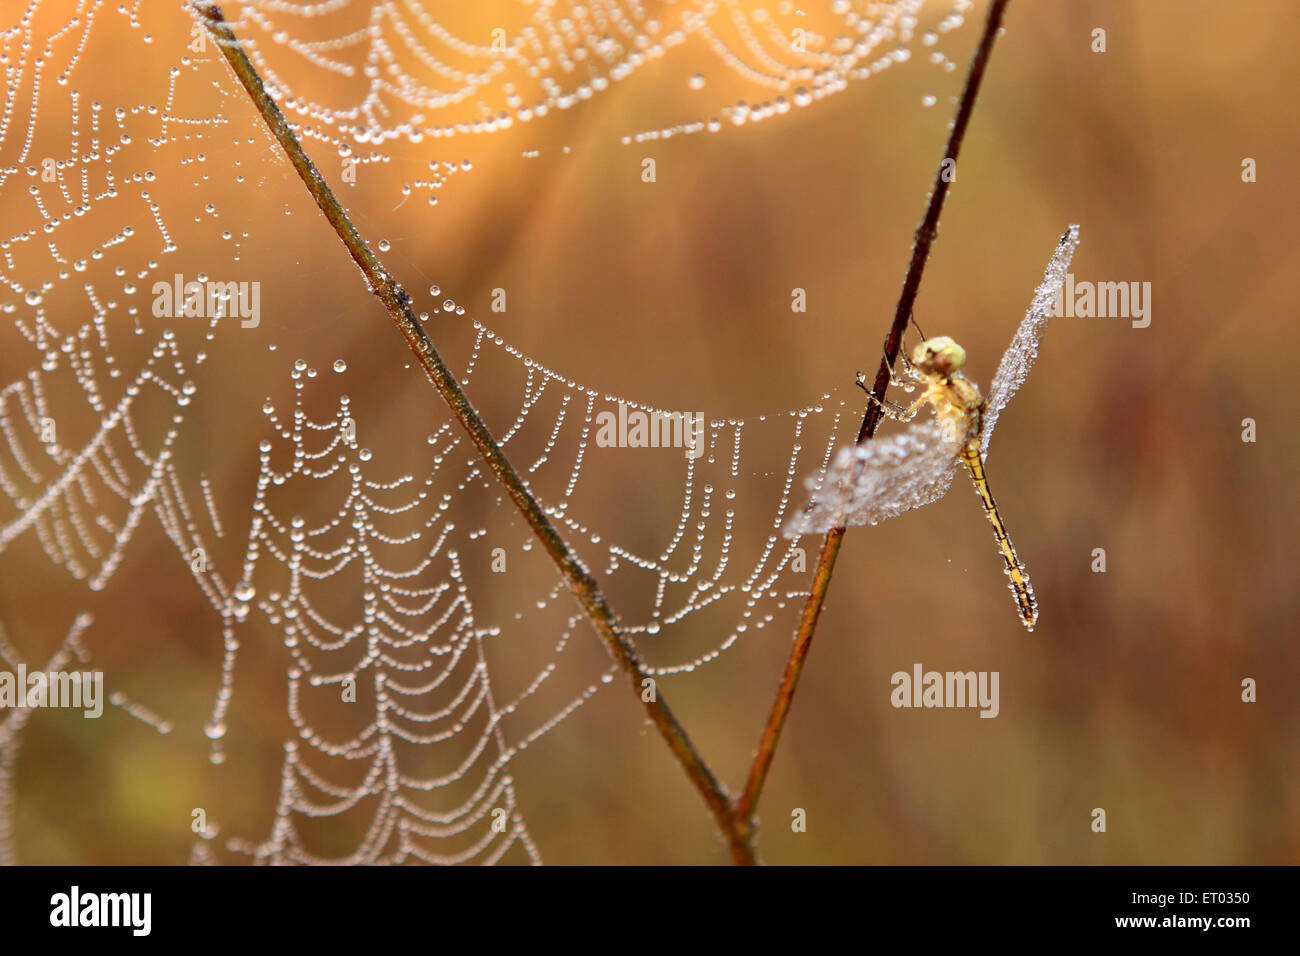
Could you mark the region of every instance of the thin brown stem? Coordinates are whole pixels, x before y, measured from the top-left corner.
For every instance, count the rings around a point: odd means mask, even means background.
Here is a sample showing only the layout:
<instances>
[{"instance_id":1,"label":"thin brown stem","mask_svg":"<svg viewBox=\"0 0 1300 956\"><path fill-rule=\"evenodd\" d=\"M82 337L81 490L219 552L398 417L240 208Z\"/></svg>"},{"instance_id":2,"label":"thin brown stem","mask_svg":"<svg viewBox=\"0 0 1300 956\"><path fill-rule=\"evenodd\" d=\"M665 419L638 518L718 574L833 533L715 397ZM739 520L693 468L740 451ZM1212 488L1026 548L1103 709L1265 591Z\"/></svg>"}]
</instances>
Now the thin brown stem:
<instances>
[{"instance_id":1,"label":"thin brown stem","mask_svg":"<svg viewBox=\"0 0 1300 956\"><path fill-rule=\"evenodd\" d=\"M917 294L957 159L991 52L1002 22L1008 0L992 0L980 39L972 59L957 111L922 222L916 230L911 259L871 393L875 401L869 401L857 439L859 445L873 437L881 419L883 400ZM765 782L808 655L845 531L841 526L827 532L787 665L751 768L746 787L734 805L735 830L743 829L752 838L756 828L753 815Z\"/></svg>"},{"instance_id":2,"label":"thin brown stem","mask_svg":"<svg viewBox=\"0 0 1300 956\"><path fill-rule=\"evenodd\" d=\"M497 479L502 485L568 583L608 651L626 673L645 710L713 814L720 828L728 835L733 831L731 800L725 788L704 762L659 691L647 701L642 682L646 676L633 645L619 631L617 622L598 585L556 530L500 447L418 321L409 296L370 250L297 138L216 3L192 0L192 4L320 209L363 274L372 293L377 296L402 333L420 365Z\"/></svg>"}]
</instances>

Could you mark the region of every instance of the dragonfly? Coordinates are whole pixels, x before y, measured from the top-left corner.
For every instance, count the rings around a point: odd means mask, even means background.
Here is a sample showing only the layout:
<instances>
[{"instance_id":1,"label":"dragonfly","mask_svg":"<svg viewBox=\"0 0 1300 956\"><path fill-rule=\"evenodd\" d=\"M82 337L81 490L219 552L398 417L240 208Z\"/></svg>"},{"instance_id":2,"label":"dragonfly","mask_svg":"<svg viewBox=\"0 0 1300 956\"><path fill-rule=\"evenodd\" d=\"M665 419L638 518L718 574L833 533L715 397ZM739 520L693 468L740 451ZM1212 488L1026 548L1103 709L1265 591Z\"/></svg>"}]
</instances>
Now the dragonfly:
<instances>
[{"instance_id":1,"label":"dragonfly","mask_svg":"<svg viewBox=\"0 0 1300 956\"><path fill-rule=\"evenodd\" d=\"M1016 551L988 483L985 467L990 441L1000 414L1025 382L1052 314L1058 314L1058 301L1069 265L1079 241L1079 227L1072 224L1060 238L1026 313L1000 363L986 398L962 370L966 360L965 350L947 335L926 339L913 349L910 361L904 356L901 376L890 370L891 381L910 393L920 387L920 395L906 408L882 401L881 408L891 418L909 423L927 406L934 415L893 436L841 449L823 473L807 479L810 501L788 522L783 532L790 538L855 525L873 525L944 497L960 464L965 466L991 525L1020 619L1031 632L1038 621L1039 607L1027 572ZM870 394L861 371L857 383Z\"/></svg>"}]
</instances>

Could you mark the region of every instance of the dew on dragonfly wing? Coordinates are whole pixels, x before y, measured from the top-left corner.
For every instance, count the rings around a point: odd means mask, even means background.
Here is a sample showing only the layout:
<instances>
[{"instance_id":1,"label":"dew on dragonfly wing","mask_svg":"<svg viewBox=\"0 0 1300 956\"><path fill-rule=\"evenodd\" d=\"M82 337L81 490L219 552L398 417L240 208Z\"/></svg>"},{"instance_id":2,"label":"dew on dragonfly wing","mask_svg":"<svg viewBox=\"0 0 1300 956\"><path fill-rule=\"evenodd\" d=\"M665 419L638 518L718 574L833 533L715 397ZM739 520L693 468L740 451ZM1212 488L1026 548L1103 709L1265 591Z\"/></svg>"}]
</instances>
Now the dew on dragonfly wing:
<instances>
[{"instance_id":1,"label":"dew on dragonfly wing","mask_svg":"<svg viewBox=\"0 0 1300 956\"><path fill-rule=\"evenodd\" d=\"M335 360L332 367L335 372L340 373L346 371L347 367L346 361L340 358Z\"/></svg>"}]
</instances>

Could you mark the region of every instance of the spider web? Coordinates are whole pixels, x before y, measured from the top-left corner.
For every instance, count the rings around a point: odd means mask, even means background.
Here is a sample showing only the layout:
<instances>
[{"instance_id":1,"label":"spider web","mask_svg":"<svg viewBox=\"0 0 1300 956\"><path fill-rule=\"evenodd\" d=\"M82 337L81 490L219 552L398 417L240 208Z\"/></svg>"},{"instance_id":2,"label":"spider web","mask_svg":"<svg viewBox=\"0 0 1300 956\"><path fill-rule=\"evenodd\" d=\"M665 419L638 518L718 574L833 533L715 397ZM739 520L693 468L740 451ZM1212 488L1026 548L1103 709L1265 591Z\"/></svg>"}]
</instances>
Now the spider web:
<instances>
[{"instance_id":1,"label":"spider web","mask_svg":"<svg viewBox=\"0 0 1300 956\"><path fill-rule=\"evenodd\" d=\"M16 780L15 769L22 740L22 732L34 712L24 701L6 709L0 724L0 866L16 866L17 857L14 845L14 801ZM83 663L89 660L89 653L82 642L82 636L94 621L91 615L83 613L78 615L60 643L40 670L46 672L62 672L75 660ZM0 626L0 660L8 669L15 670L26 664L25 658L13 646Z\"/></svg>"},{"instance_id":2,"label":"spider web","mask_svg":"<svg viewBox=\"0 0 1300 956\"><path fill-rule=\"evenodd\" d=\"M220 520L217 501L231 498L178 453L182 442L238 441L191 420L239 312L226 295L208 313L160 317L150 300L179 274L205 281L241 260L256 225L244 202L213 203L210 184L221 178L250 198L282 183L283 165L247 161L273 152L263 130L242 125L248 103L185 5L32 0L0 34L6 89L0 121L0 315L7 317L0 412L0 558L30 539L75 587L108 590L143 526L160 528L194 587L194 603L224 651L215 699L202 729L160 717L116 691L112 702L161 732L195 733L216 766L227 763L242 648L270 633L283 648L288 734L269 833L226 836L213 824L194 843L190 861L291 863L540 862L541 855L520 810L512 762L615 679L616 667L580 659L589 628L551 565L450 421L394 443L421 454L373 454L363 440L379 419L301 359L288 372L293 399L266 397L255 481L239 519ZM624 143L745 125L810 105L909 58L916 42L942 70L954 66L935 46L971 5L957 0L931 33L916 33L921 0L748 8L735 3L503 3L468 14L471 4L252 1L226 5L226 16L310 152L402 167L399 202L418 194L429 201L472 165L435 156L440 142L542 121L597 96L687 46L711 52L719 69L680 77L708 103L697 115L648 118ZM432 288L429 311L461 315L473 344L460 363L464 381L516 399L514 417L494 430L546 511L606 590L654 678L702 671L735 649L744 635L781 630L806 593L807 553L781 536L796 475L822 468L855 425L858 408L834 392L804 407L727 419L610 396L526 355ZM702 415L699 448L606 449L597 438L602 421ZM12 812L19 734L31 711L11 709L0 726L0 855L14 860ZM653 533L632 535L605 487L659 502ZM84 614L50 662L62 667L90 621ZM248 527L241 561L223 559L221 541ZM347 817L356 840L344 847L319 833ZM77 85L80 74L118 77L111 93ZM222 398L255 406L261 395Z\"/></svg>"},{"instance_id":3,"label":"spider web","mask_svg":"<svg viewBox=\"0 0 1300 956\"><path fill-rule=\"evenodd\" d=\"M328 862L369 863L496 861L517 841L535 862L540 857L516 808L510 762L614 680L618 668L608 661L590 681L548 697L588 625L533 544L531 530L514 520L513 507L449 423L425 438L433 461L423 473L377 473L377 458L359 442L367 423L348 395L339 395L332 419L313 421L304 394L315 370L300 359L290 373L295 396L291 414L269 399L262 409L276 437L260 442L260 470L243 573L224 611L228 652L222 688L207 728L214 762L225 761L222 745L243 629L257 624L275 630L293 659L286 675L295 740L287 741L274 832L263 842L231 841L230 848L264 862L327 862L303 847L297 822L349 812L367 801L372 822L356 851ZM512 426L501 432L502 446L524 466L528 484L608 589L632 577L651 598L637 618L623 621L655 677L696 671L720 659L747 632L762 631L805 592L806 553L778 535L807 432L818 431L823 462L838 435L843 403L832 414L824 403L776 416L705 422L698 459L672 448L646 451L655 458L642 466L645 489L670 484L676 470L683 507L664 547L649 553L617 542L617 515L590 515L582 493L603 450L593 439L594 423L629 405L542 366L475 321L476 338L464 377L468 383L487 369L498 392L514 380L519 402ZM481 623L465 564L486 562L470 555L490 537L497 559L541 563L535 594L516 584L521 602L556 619L549 652L509 695L498 694L491 676L490 645L527 643L541 615L494 614L494 624ZM751 510L767 515L746 549L737 548L742 448L750 431L790 452L773 490ZM688 652L669 636L685 631L693 615L731 604L731 625ZM476 495L505 528L459 527L457 506ZM340 708L351 713L347 735L331 736L320 728L336 724ZM342 614L323 610L342 594L359 596ZM319 519L285 511L280 502L302 510L309 501ZM356 693L339 707L349 683Z\"/></svg>"},{"instance_id":4,"label":"spider web","mask_svg":"<svg viewBox=\"0 0 1300 956\"><path fill-rule=\"evenodd\" d=\"M248 0L225 11L262 76L288 106L313 124L313 135L349 154L355 144L488 134L574 108L687 46L707 49L722 72L764 99L713 103L712 112L627 134L624 143L721 129L724 121L739 127L810 105L910 58L922 0L865 3L840 0L818 4L779 3L752 7L730 0L691 0L675 3L606 0L491 3L463 7L406 0L293 4L275 0ZM932 63L950 72L956 64L935 47L941 36L961 26L971 2L954 0L950 12L919 38ZM711 80L698 71L685 80L691 89L704 91ZM337 99L325 100L323 87L341 91ZM364 161L383 161L383 152L375 150ZM356 81L330 85L332 77Z\"/></svg>"}]
</instances>

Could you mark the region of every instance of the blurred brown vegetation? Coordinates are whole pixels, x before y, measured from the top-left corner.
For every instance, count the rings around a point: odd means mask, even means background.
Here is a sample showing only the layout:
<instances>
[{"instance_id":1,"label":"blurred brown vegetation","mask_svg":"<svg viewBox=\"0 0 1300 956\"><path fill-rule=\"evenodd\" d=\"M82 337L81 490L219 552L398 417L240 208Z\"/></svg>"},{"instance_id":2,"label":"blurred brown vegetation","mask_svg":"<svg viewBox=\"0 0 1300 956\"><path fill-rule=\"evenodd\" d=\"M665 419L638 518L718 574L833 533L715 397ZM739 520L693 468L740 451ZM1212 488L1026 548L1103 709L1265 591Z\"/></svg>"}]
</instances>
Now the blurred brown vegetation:
<instances>
[{"instance_id":1,"label":"blurred brown vegetation","mask_svg":"<svg viewBox=\"0 0 1300 956\"><path fill-rule=\"evenodd\" d=\"M1066 223L1082 224L1076 278L1152 283L1152 323L1062 318L1053 324L1030 382L1001 419L988 475L1042 602L1041 626L1030 635L1018 624L979 504L960 482L946 500L876 528L851 530L760 813L762 858L771 863L1292 863L1300 850L1295 472L1300 456L1289 392L1298 254L1287 212L1296 207L1295 3L1012 3L973 120L915 313L928 335L950 334L966 346L975 380L987 384ZM754 91L693 40L577 107L497 134L378 146L392 161L365 166L344 197L364 236L393 243L383 260L428 309L432 283L537 361L616 396L726 418L786 411L831 392L857 409L852 373L876 363L984 4L938 46L959 64L951 73L914 58L806 109L744 127L624 146L624 134L708 115ZM0 609L9 639L41 661L82 608L97 615L86 641L109 683L177 725L166 737L112 708L95 725L53 712L33 717L17 764L16 847L24 863L181 863L190 852L190 809L208 806L226 836L268 833L285 737L284 653L271 629L241 648L226 766L211 766L202 732L221 663L220 628L154 520L145 520L107 591L93 595L48 562L30 533L0 554ZM346 384L369 446L392 472L416 468L445 412L231 78L178 86L175 113L228 118L201 143L160 147L150 190L181 247L160 270L261 280L262 326L226 329L209 343L180 455L189 474L209 477L227 530L217 560L238 568L247 531L265 398L290 403L289 365L300 356L322 371L304 397L319 419L333 413L332 360L347 358ZM620 680L517 758L512 769L528 828L549 863L724 863L708 813ZM661 684L704 755L731 787L741 786L793 633L797 599L773 625L747 633L717 664ZM105 13L73 83L88 101L159 103L190 26L175 2L148 11L151 42ZM593 462L586 470L588 519L631 547L654 551L680 505L681 484L638 480L636 464ZM889 675L919 662L937 670L999 670L1001 715L891 709ZM506 683L544 663L569 611L558 605L490 648ZM508 427L521 399L517 380L481 372L469 391L498 433ZM735 613L687 619L667 657L685 660L716 646ZM593 634L578 626L561 703L607 665ZM441 188L436 208L417 194L399 209L399 185L427 174L429 160L473 163ZM6 235L39 224L17 176L0 193ZM463 318L433 318L429 333L462 365L472 336ZM478 37L513 15L490 5L454 13L451 29ZM789 447L752 447L741 480L769 484ZM350 105L358 83L305 70L319 102ZM521 535L519 521L485 494L465 521ZM0 381L23 376L33 354L6 323ZM135 189L96 230L151 225ZM511 607L504 586L481 580L484 623ZM51 96L40 135L66 144L70 123ZM611 603L635 619L648 595L612 581ZM309 136L305 141L337 188L338 155ZM66 294L64 327L86 320L85 298ZM791 288L807 289L808 313L790 313ZM1240 702L1242 678L1259 681L1259 703ZM1092 808L1107 809L1108 833L1089 832ZM789 832L792 808L807 810L808 833ZM92 264L88 281L113 282L109 261ZM1259 183L1241 182L1242 158L1258 161ZM508 312L488 311L496 287L508 289ZM1107 53L1090 52L1093 28L1107 29ZM656 159L657 182L641 182L642 158ZM1258 422L1258 442L1242 443L1242 419ZM290 71L293 57L267 44L273 64ZM1106 549L1107 573L1091 573L1094 548ZM605 547L575 543L600 568ZM135 142L139 166L150 167L148 142Z\"/></svg>"}]
</instances>

